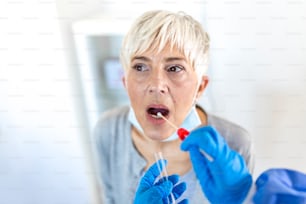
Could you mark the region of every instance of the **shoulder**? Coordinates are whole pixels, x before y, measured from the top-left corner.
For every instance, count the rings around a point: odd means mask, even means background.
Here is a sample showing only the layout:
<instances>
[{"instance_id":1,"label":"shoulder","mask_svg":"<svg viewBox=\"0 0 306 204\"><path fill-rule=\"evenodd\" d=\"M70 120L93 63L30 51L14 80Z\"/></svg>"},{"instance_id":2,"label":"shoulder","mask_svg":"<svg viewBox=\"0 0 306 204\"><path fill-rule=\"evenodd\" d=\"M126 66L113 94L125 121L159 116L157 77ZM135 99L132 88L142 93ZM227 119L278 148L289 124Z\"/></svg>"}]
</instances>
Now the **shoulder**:
<instances>
[{"instance_id":1,"label":"shoulder","mask_svg":"<svg viewBox=\"0 0 306 204\"><path fill-rule=\"evenodd\" d=\"M127 121L128 114L129 110L129 107L127 106L123 106L117 108L108 110L102 113L97 122L95 125L95 129L104 128L108 128L112 125L123 123Z\"/></svg>"},{"instance_id":2,"label":"shoulder","mask_svg":"<svg viewBox=\"0 0 306 204\"><path fill-rule=\"evenodd\" d=\"M207 121L208 125L212 126L218 130L218 131L221 135L229 140L236 139L244 139L249 140L250 138L248 131L241 126L226 119L208 113L207 116Z\"/></svg>"},{"instance_id":3,"label":"shoulder","mask_svg":"<svg viewBox=\"0 0 306 204\"><path fill-rule=\"evenodd\" d=\"M120 107L114 108L106 111L101 114L99 118L97 124L96 122L96 126L102 123L103 122L107 121L112 122L110 121L116 120L122 118L123 118L128 115L129 110L129 106L122 106Z\"/></svg>"},{"instance_id":4,"label":"shoulder","mask_svg":"<svg viewBox=\"0 0 306 204\"><path fill-rule=\"evenodd\" d=\"M206 111L203 107L198 104L196 105L197 109L198 109L206 115L206 122L208 126L213 126L225 139L230 140L231 140L231 136L236 135L234 136L237 140L237 137L248 138L249 138L249 134L248 133L244 128L239 125L232 122L228 120L212 114Z\"/></svg>"},{"instance_id":5,"label":"shoulder","mask_svg":"<svg viewBox=\"0 0 306 204\"><path fill-rule=\"evenodd\" d=\"M110 140L116 140L115 136L116 137L119 137L128 124L128 117L129 107L127 106L123 106L121 107L120 107L103 112L96 123L93 131L93 135L95 142L102 143L101 139L102 140L108 140L110 143ZM105 145L107 141L103 141ZM105 136L102 135L107 135L107 137Z\"/></svg>"},{"instance_id":6,"label":"shoulder","mask_svg":"<svg viewBox=\"0 0 306 204\"><path fill-rule=\"evenodd\" d=\"M252 138L248 131L239 125L232 122L228 120L211 114L207 114L207 124L215 128L218 132L226 141L230 148L234 150L244 157L245 160L250 171L252 172L254 168L254 158L253 143Z\"/></svg>"}]
</instances>

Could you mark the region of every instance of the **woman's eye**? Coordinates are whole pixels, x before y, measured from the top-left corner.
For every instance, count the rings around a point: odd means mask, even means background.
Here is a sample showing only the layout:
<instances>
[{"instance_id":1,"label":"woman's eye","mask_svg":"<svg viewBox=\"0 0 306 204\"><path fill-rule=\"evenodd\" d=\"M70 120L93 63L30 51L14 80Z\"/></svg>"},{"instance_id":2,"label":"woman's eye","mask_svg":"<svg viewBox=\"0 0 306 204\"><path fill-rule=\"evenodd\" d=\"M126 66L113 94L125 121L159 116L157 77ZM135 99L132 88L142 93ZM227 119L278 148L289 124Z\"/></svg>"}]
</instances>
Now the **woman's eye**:
<instances>
[{"instance_id":1,"label":"woman's eye","mask_svg":"<svg viewBox=\"0 0 306 204\"><path fill-rule=\"evenodd\" d=\"M178 72L184 69L183 67L176 65L175 66L171 66L166 70L169 72Z\"/></svg>"},{"instance_id":2,"label":"woman's eye","mask_svg":"<svg viewBox=\"0 0 306 204\"><path fill-rule=\"evenodd\" d=\"M135 69L135 70L140 72L145 71L148 69L146 65L142 64L137 64L135 65L131 68Z\"/></svg>"}]
</instances>

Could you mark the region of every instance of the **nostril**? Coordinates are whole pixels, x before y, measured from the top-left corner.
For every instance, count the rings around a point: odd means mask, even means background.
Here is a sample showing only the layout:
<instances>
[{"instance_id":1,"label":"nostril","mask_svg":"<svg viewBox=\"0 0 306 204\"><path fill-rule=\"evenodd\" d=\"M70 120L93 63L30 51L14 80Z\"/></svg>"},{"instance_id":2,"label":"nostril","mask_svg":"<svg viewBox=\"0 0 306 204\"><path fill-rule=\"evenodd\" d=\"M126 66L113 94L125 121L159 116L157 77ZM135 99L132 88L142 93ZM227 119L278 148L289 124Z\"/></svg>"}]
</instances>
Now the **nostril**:
<instances>
[{"instance_id":1,"label":"nostril","mask_svg":"<svg viewBox=\"0 0 306 204\"><path fill-rule=\"evenodd\" d=\"M149 90L149 93L159 93L164 94L168 91L166 91L166 87L158 86L150 86L148 90Z\"/></svg>"}]
</instances>

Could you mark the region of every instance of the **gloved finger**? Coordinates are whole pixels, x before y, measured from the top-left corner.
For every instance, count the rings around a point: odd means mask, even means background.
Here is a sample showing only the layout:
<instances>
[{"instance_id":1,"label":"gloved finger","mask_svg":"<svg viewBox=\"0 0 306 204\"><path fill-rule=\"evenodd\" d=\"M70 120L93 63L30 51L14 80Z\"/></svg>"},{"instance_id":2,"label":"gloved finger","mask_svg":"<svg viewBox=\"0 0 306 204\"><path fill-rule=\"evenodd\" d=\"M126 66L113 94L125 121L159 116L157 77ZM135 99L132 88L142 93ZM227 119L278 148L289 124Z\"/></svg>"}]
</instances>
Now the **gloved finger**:
<instances>
[{"instance_id":1,"label":"gloved finger","mask_svg":"<svg viewBox=\"0 0 306 204\"><path fill-rule=\"evenodd\" d=\"M189 203L188 199L184 199L177 204L188 204Z\"/></svg>"},{"instance_id":2,"label":"gloved finger","mask_svg":"<svg viewBox=\"0 0 306 204\"><path fill-rule=\"evenodd\" d=\"M274 168L276 169L270 169L265 171L257 178L256 182L256 186L257 190L253 198L253 202L256 204L263 203L295 203L293 204L302 203L306 203L306 174L303 174L300 172L288 169L280 169Z\"/></svg>"},{"instance_id":3,"label":"gloved finger","mask_svg":"<svg viewBox=\"0 0 306 204\"><path fill-rule=\"evenodd\" d=\"M167 160L159 160L151 166L147 171L142 178L140 182L140 188L145 189L149 188L149 187L153 186L154 182L159 175L160 174L160 170L164 170L162 169L166 164L167 166ZM164 166L163 164L164 162Z\"/></svg>"},{"instance_id":4,"label":"gloved finger","mask_svg":"<svg viewBox=\"0 0 306 204\"><path fill-rule=\"evenodd\" d=\"M168 178L167 179L172 182L172 183L174 186L177 182L178 184L179 179L179 175L175 174L173 175L168 176Z\"/></svg>"},{"instance_id":5,"label":"gloved finger","mask_svg":"<svg viewBox=\"0 0 306 204\"><path fill-rule=\"evenodd\" d=\"M204 126L206 127L202 127L190 132L189 136L183 141L181 145L181 149L184 151L188 151L191 147L195 147L203 150L209 155L214 158L217 156L218 148L219 150L219 145L223 145L218 143L224 139L210 126Z\"/></svg>"},{"instance_id":6,"label":"gloved finger","mask_svg":"<svg viewBox=\"0 0 306 204\"><path fill-rule=\"evenodd\" d=\"M175 174L167 177L163 177L159 178L157 182L154 183L154 185L159 185L166 180L170 180L168 181L172 182L173 186L179 181L179 176Z\"/></svg>"},{"instance_id":7,"label":"gloved finger","mask_svg":"<svg viewBox=\"0 0 306 204\"><path fill-rule=\"evenodd\" d=\"M184 182L182 182L180 183L175 186L174 187L172 191L174 198L177 199L184 193L187 187L186 183Z\"/></svg>"},{"instance_id":8,"label":"gloved finger","mask_svg":"<svg viewBox=\"0 0 306 204\"><path fill-rule=\"evenodd\" d=\"M205 183L207 184L208 181L212 181L212 176L211 174L208 166L209 162L207 159L197 148L193 147L194 148L190 148L190 157L194 170L196 173L198 178L202 178L200 180L200 182L204 184ZM201 175L198 175L199 174Z\"/></svg>"},{"instance_id":9,"label":"gloved finger","mask_svg":"<svg viewBox=\"0 0 306 204\"><path fill-rule=\"evenodd\" d=\"M158 185L155 185L147 190L147 191L144 193L149 195L150 201L153 201L150 203L159 203L163 200L169 196L173 188L173 186L172 182L165 180L167 181L162 182Z\"/></svg>"},{"instance_id":10,"label":"gloved finger","mask_svg":"<svg viewBox=\"0 0 306 204\"><path fill-rule=\"evenodd\" d=\"M259 188L265 185L265 186L270 185L278 185L276 186L281 187L284 189L289 186L294 190L296 190L306 192L306 174L303 173L298 171L289 169L281 168L280 169L274 168L275 169L270 169L263 172L258 178L256 182L257 188ZM280 189L279 187L278 190Z\"/></svg>"},{"instance_id":11,"label":"gloved finger","mask_svg":"<svg viewBox=\"0 0 306 204\"><path fill-rule=\"evenodd\" d=\"M274 203L282 203L299 204L305 204L306 202L305 194L304 196L302 195L288 195L280 194L276 194L275 196L276 198L276 202Z\"/></svg>"}]
</instances>

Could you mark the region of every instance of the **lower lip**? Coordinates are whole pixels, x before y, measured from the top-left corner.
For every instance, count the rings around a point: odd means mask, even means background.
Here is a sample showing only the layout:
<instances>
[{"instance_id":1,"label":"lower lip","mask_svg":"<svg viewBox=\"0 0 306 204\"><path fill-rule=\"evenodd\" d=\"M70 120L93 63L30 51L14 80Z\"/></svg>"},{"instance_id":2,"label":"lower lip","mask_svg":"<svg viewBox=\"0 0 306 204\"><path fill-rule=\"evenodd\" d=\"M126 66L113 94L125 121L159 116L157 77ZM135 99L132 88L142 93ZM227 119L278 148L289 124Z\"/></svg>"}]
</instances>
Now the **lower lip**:
<instances>
[{"instance_id":1,"label":"lower lip","mask_svg":"<svg viewBox=\"0 0 306 204\"><path fill-rule=\"evenodd\" d=\"M154 118L152 115L148 114L147 115L147 120L152 123L156 125L159 125L165 123L164 119L160 118Z\"/></svg>"}]
</instances>

